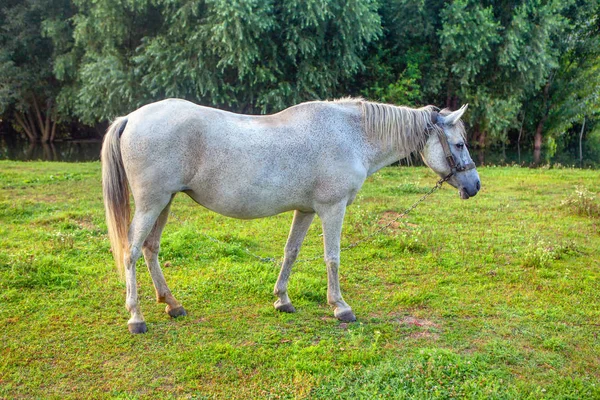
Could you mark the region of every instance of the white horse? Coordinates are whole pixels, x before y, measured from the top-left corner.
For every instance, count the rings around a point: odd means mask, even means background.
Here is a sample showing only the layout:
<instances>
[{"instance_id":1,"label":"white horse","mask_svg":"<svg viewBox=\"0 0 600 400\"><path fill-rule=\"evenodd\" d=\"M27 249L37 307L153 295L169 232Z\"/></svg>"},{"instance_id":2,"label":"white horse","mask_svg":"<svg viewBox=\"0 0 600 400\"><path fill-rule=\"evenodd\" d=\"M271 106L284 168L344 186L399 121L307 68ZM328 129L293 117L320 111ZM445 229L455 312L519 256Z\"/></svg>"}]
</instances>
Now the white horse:
<instances>
[{"instance_id":1,"label":"white horse","mask_svg":"<svg viewBox=\"0 0 600 400\"><path fill-rule=\"evenodd\" d=\"M118 267L125 274L127 291L126 306L131 315L128 324L130 333L144 333L147 329L138 302L135 264L143 253L155 287L157 300L167 304L166 311L171 317L186 315L185 310L172 294L166 283L158 261L161 234L168 218L170 205L176 193L184 192L202 206L226 216L243 219L260 218L294 210L293 221L285 249L284 260L273 292L278 298L274 305L278 311L295 312L287 292L288 279L306 233L316 212L321 218L324 236L324 256L328 277L327 300L334 309L334 314L340 321L355 321L355 315L341 295L338 274L340 259L340 237L346 207L351 204L366 178L381 168L420 152L426 164L438 174L458 189L462 199L474 196L480 188L480 181L465 144L464 126L459 120L467 106L454 112L444 111L438 113L432 105L418 109L368 102L361 99L344 99L331 102L318 101L299 104L273 115L261 116L242 115L197 105L183 100L169 99L147 105L113 122L105 137L102 150L102 180L108 230L113 253ZM135 212L130 225L130 189L135 203Z\"/></svg>"}]
</instances>

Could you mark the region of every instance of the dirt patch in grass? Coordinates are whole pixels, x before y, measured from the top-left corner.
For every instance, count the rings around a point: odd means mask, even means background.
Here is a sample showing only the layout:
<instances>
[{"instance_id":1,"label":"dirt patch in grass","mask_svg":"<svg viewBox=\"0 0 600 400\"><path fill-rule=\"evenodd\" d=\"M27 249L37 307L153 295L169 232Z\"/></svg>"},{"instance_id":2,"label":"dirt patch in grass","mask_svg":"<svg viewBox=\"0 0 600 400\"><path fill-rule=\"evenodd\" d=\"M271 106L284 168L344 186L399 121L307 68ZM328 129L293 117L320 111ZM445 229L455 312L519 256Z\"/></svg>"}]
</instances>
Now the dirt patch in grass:
<instances>
[{"instance_id":1,"label":"dirt patch in grass","mask_svg":"<svg viewBox=\"0 0 600 400\"><path fill-rule=\"evenodd\" d=\"M423 330L425 331L420 331L411 333L409 336L412 339L419 339L428 338L435 339L439 339L439 334L437 333L431 332L427 330Z\"/></svg>"},{"instance_id":2,"label":"dirt patch in grass","mask_svg":"<svg viewBox=\"0 0 600 400\"><path fill-rule=\"evenodd\" d=\"M401 221L406 218L406 215L401 215L403 214L392 210L386 210L383 214L378 221L378 225L383 226L387 226L391 229L401 229L405 226L415 227L418 225L411 223Z\"/></svg>"},{"instance_id":3,"label":"dirt patch in grass","mask_svg":"<svg viewBox=\"0 0 600 400\"><path fill-rule=\"evenodd\" d=\"M90 217L81 217L76 219L77 223L81 229L84 229L92 231L98 229L97 225L93 223L93 219Z\"/></svg>"},{"instance_id":4,"label":"dirt patch in grass","mask_svg":"<svg viewBox=\"0 0 600 400\"><path fill-rule=\"evenodd\" d=\"M400 317L395 320L399 325L408 328L412 331L408 335L409 338L414 339L421 339L426 338L435 339L439 339L439 335L438 331L440 327L440 325L426 319L422 319L409 315Z\"/></svg>"},{"instance_id":5,"label":"dirt patch in grass","mask_svg":"<svg viewBox=\"0 0 600 400\"><path fill-rule=\"evenodd\" d=\"M429 328L431 327L435 328L439 328L439 325L429 320L424 319L420 319L409 315L410 316L405 316L397 320L399 324L404 325L421 327L425 328Z\"/></svg>"}]
</instances>

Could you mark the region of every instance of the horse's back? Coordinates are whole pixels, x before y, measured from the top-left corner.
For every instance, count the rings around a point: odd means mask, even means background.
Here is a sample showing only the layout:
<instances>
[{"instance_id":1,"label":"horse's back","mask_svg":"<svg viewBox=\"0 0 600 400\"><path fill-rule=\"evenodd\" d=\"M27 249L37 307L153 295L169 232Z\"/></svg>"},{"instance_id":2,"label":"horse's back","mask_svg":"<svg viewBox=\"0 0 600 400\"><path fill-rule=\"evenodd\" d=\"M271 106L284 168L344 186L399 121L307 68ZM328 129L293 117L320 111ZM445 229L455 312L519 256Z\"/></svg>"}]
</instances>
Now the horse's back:
<instances>
[{"instance_id":1,"label":"horse's back","mask_svg":"<svg viewBox=\"0 0 600 400\"><path fill-rule=\"evenodd\" d=\"M201 204L223 214L241 218L251 218L275 214L291 209L310 209L315 201L315 190L320 186L329 186L322 194L330 196L342 196L335 191L345 191L347 186L363 184L352 173L360 169L359 117L332 103L305 103L268 116L248 116L196 105L188 101L172 99L154 103L141 108L128 116L128 125L122 137L122 151L127 174L139 177L143 185L159 185L172 192L185 191Z\"/></svg>"}]
</instances>

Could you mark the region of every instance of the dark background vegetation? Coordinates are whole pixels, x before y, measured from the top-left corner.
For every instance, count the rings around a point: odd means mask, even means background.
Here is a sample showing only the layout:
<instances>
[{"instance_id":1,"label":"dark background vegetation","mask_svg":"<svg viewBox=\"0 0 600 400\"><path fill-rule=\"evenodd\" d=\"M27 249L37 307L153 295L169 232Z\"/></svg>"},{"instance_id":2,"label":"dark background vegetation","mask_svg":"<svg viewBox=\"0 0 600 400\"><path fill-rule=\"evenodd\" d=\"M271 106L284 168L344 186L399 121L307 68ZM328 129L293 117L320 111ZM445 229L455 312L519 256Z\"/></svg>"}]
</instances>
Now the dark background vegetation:
<instances>
[{"instance_id":1,"label":"dark background vegetation","mask_svg":"<svg viewBox=\"0 0 600 400\"><path fill-rule=\"evenodd\" d=\"M150 102L169 97L180 97L202 104L244 113L272 113L306 100L327 99L350 95L390 103L416 106L431 104L454 109L467 102L470 106L466 119L471 145L491 150L517 146L538 151L542 148L546 154L578 153L581 142L585 160L600 160L600 124L598 114L600 98L600 25L598 0L562 1L519 1L297 0L105 0L3 0L0 11L0 132L7 137L21 137L32 142L48 142L72 138L100 138L109 120Z\"/></svg>"}]
</instances>

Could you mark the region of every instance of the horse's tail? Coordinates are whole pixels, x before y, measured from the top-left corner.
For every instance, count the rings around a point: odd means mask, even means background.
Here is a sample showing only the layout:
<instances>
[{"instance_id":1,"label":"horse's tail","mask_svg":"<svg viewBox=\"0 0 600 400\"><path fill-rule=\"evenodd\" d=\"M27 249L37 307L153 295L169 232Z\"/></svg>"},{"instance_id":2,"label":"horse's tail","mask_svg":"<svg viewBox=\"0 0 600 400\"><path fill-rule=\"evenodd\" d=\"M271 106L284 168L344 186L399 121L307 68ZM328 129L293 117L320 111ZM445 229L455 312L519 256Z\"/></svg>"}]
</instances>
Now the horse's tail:
<instances>
[{"instance_id":1,"label":"horse's tail","mask_svg":"<svg viewBox=\"0 0 600 400\"><path fill-rule=\"evenodd\" d=\"M128 226L130 218L129 190L127 178L122 159L120 145L120 137L127 123L127 117L120 117L111 124L104 138L101 154L102 174L102 184L107 226L112 252L119 272L123 277L124 267L124 257L129 250L128 235Z\"/></svg>"}]
</instances>

